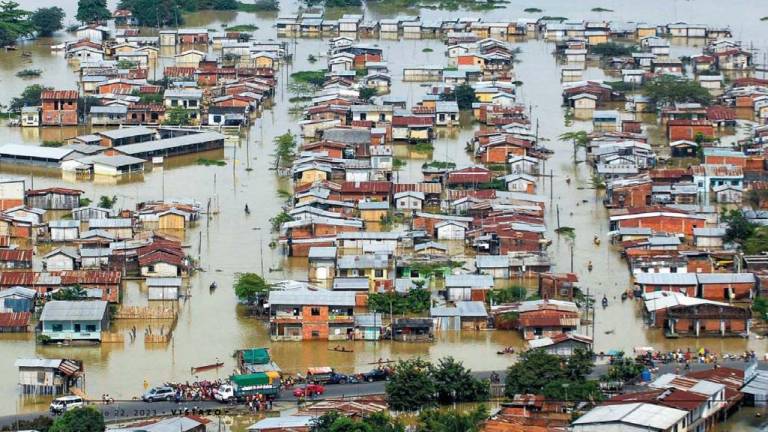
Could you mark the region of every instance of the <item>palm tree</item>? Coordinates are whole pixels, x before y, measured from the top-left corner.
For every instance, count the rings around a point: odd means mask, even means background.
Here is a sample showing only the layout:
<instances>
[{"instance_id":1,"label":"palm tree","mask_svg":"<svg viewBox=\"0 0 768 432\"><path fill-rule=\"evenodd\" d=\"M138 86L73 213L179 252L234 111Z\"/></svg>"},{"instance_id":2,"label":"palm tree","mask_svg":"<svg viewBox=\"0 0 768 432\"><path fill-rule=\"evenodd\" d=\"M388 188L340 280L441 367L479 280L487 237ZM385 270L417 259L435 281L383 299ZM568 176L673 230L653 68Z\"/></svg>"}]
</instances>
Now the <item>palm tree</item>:
<instances>
[{"instance_id":1,"label":"palm tree","mask_svg":"<svg viewBox=\"0 0 768 432\"><path fill-rule=\"evenodd\" d=\"M559 139L563 141L572 141L573 145L573 155L574 163L578 162L577 161L577 152L579 148L586 148L590 140L588 135L586 131L575 131L571 132L567 132L560 135Z\"/></svg>"}]
</instances>

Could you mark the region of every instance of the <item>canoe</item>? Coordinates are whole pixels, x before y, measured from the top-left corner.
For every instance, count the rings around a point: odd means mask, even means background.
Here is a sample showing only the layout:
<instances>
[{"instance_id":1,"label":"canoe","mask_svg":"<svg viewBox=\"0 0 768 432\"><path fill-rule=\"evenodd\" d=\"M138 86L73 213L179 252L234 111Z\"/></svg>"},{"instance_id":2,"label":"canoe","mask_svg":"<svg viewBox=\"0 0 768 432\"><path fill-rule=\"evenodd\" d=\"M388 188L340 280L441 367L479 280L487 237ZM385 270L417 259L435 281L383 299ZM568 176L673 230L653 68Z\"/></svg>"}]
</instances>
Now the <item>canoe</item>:
<instances>
[{"instance_id":1,"label":"canoe","mask_svg":"<svg viewBox=\"0 0 768 432\"><path fill-rule=\"evenodd\" d=\"M193 374L197 373L214 369L217 369L223 366L223 362L217 362L217 363L195 367L191 367L191 373Z\"/></svg>"}]
</instances>

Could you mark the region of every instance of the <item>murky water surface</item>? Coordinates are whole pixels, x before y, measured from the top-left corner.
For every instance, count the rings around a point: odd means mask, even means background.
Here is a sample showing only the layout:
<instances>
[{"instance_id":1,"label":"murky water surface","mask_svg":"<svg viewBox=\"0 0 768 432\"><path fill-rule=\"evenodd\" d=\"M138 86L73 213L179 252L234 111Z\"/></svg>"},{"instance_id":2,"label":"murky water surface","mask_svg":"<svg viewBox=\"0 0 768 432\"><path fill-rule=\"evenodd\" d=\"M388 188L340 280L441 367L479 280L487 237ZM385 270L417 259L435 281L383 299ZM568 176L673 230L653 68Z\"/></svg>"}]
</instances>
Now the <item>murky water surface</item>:
<instances>
[{"instance_id":1,"label":"murky water surface","mask_svg":"<svg viewBox=\"0 0 768 432\"><path fill-rule=\"evenodd\" d=\"M187 232L188 253L201 256L204 269L191 279L191 298L180 304L181 312L170 345L146 346L139 335L138 341L89 347L36 346L31 335L0 335L0 414L46 408L43 401L19 401L16 395L17 372L12 363L19 357L69 357L86 361L86 391L92 395L107 393L116 398L129 398L140 393L144 379L152 384L196 379L189 373L192 366L213 363L218 357L226 363L221 371L204 373L200 378L225 377L232 368L231 352L240 347L267 346L283 369L294 372L315 365L332 365L344 372L365 371L375 359L420 356L435 359L450 354L476 370L505 368L513 359L495 354L500 347L524 345L516 332L493 332L440 334L434 344L354 342L354 353L331 352L323 342L270 343L266 324L243 315L230 288L235 272L258 271L262 242L264 267L276 270L268 273L269 280L306 279L305 259L285 259L278 250L268 249L269 218L278 213L284 202L275 191L290 188L290 184L270 171L273 137L289 130L298 132L284 84L292 71L321 68L325 59L311 66L306 60L310 54L323 58L327 49L327 40L298 39L290 41L295 60L280 71L280 84L273 109L269 109L242 140L209 157L227 159L224 167L204 167L194 164L197 156L177 159L137 177L111 182L77 182L56 172L0 167L3 175L22 175L37 187L60 185L83 189L90 198L117 194L120 207L130 207L138 201L166 197L193 198L205 203L209 198L219 203L220 213ZM555 172L553 201L548 208L547 218L553 243L549 249L559 271L569 271L568 245L553 232L556 205L561 209L561 224L576 227L575 266L584 286L600 297L604 294L613 300L607 309L596 311L596 351L647 345L662 349L703 345L720 352L765 351L765 342L755 339L694 339L668 340L659 332L645 328L637 304L618 301L618 295L628 287L627 264L607 245L596 247L592 242L593 234L604 236L608 229L607 215L596 192L589 189L589 173L584 164L574 165L568 143L557 142L557 136L567 130L561 106L559 71L549 43L535 40L519 43L521 63L516 66L518 79L524 83L519 92L523 101L533 105L533 117L555 154L546 164ZM549 0L536 3L546 14L576 18L641 21L658 24L683 21L731 27L735 39L762 49L768 46L768 24L758 19L768 14L768 4L763 0L731 0L726 7L718 0L679 1L659 0L634 1L604 0L601 5L616 12L596 14L589 11L595 4L565 0ZM35 82L59 88L76 88L74 70L59 53L51 53L48 47L68 37L63 34L22 45L18 51L0 53L0 103L6 104L27 85ZM371 40L383 48L393 77L392 92L415 104L424 90L416 83L401 83L402 68L409 64L447 64L442 43L435 40ZM220 30L225 25L256 24L255 39L276 39L272 23L275 16L228 12L206 12L188 16L186 25ZM61 140L87 131L74 128L27 129L0 127L0 142L36 145L44 140ZM472 125L440 134L432 158L455 161L461 166L471 163L463 145L472 134ZM487 20L527 16L522 10L532 4L515 0L505 9L485 13L420 10L424 20L460 16L485 16ZM77 0L20 0L25 8L56 5L64 8L72 22ZM398 174L400 182L421 180L420 167L423 160L412 160ZM138 284L128 283L124 297L127 304L140 304L144 301ZM692 55L702 47L683 41L673 45L673 55ZM43 69L42 77L28 80L15 77L15 72L25 68ZM159 323L118 322L117 327L125 330L135 325L140 336L147 325L159 329ZM372 18L397 16L397 11L366 10ZM587 70L584 78L604 78L603 72L594 65ZM163 52L158 71L173 62L173 52ZM539 183L539 194L550 196L550 182ZM297 11L298 4L282 2L283 11ZM206 287L214 280L221 287L212 295ZM590 123L576 121L571 128L590 129ZM247 202L252 210L250 216L244 216L242 209ZM589 259L595 264L592 273L585 270ZM575 180L568 187L564 180L567 175ZM32 51L32 57L22 57L22 51ZM429 46L434 52L421 52Z\"/></svg>"}]
</instances>

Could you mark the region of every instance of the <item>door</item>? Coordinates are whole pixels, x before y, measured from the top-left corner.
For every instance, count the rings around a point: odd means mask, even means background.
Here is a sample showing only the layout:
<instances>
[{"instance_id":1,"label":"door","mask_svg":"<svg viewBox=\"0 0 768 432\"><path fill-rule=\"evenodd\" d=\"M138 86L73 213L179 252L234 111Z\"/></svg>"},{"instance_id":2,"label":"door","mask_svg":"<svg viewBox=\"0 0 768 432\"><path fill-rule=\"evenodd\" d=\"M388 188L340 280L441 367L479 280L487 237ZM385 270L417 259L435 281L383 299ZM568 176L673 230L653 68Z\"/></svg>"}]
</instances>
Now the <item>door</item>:
<instances>
[{"instance_id":1,"label":"door","mask_svg":"<svg viewBox=\"0 0 768 432\"><path fill-rule=\"evenodd\" d=\"M81 331L81 324L77 323L79 324L74 324L74 332L76 333L80 333Z\"/></svg>"}]
</instances>

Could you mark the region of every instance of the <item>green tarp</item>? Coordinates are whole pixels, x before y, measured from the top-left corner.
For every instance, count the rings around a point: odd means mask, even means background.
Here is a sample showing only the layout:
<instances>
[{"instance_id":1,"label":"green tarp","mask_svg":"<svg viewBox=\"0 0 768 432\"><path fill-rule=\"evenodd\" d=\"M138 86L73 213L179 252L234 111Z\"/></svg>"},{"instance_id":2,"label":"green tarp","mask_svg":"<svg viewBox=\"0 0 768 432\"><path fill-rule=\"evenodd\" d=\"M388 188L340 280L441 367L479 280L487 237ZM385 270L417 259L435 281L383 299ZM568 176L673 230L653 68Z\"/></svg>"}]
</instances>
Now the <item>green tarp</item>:
<instances>
[{"instance_id":1,"label":"green tarp","mask_svg":"<svg viewBox=\"0 0 768 432\"><path fill-rule=\"evenodd\" d=\"M264 373L253 373L255 374L236 375L232 376L231 379L232 383L238 387L248 387L268 385L270 384L270 380L269 376Z\"/></svg>"},{"instance_id":2,"label":"green tarp","mask_svg":"<svg viewBox=\"0 0 768 432\"><path fill-rule=\"evenodd\" d=\"M248 364L266 364L270 362L270 356L268 350L265 348L254 348L250 349L247 349L242 352L243 363Z\"/></svg>"}]
</instances>

